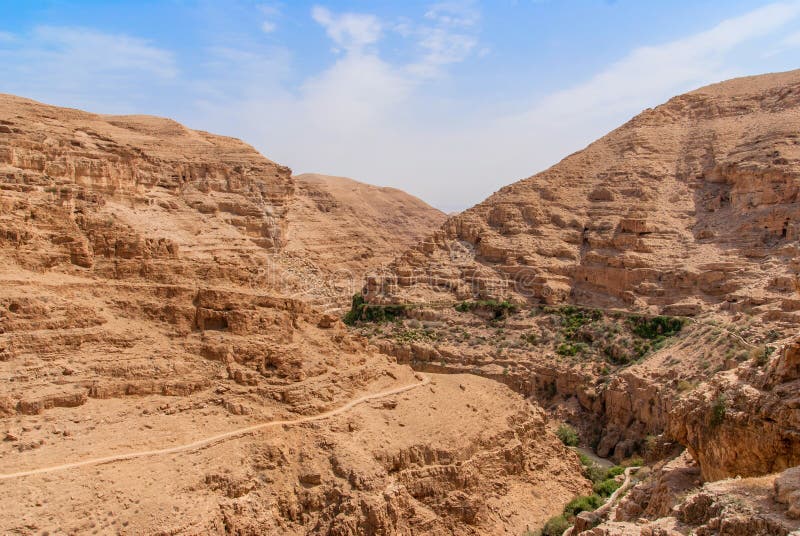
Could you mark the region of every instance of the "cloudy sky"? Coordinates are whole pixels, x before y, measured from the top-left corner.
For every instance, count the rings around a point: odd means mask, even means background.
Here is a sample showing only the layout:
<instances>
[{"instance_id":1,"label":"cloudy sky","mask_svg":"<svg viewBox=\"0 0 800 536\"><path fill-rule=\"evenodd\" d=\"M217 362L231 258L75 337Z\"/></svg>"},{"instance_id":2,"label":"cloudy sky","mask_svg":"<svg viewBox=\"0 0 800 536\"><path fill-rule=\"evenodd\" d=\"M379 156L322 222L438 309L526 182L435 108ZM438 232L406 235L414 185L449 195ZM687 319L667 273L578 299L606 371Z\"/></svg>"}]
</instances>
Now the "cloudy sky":
<instances>
[{"instance_id":1,"label":"cloudy sky","mask_svg":"<svg viewBox=\"0 0 800 536\"><path fill-rule=\"evenodd\" d=\"M353 1L139 0L133 1L3 0L0 21L0 90L53 104L106 113L146 113L171 117L189 126L241 138L272 159L291 167L296 173L315 172L348 176L365 182L402 188L447 211L459 210L478 202L504 185L544 169L646 108L698 86L737 76L800 68L800 0L765 2L737 0L535 0Z\"/></svg>"}]
</instances>

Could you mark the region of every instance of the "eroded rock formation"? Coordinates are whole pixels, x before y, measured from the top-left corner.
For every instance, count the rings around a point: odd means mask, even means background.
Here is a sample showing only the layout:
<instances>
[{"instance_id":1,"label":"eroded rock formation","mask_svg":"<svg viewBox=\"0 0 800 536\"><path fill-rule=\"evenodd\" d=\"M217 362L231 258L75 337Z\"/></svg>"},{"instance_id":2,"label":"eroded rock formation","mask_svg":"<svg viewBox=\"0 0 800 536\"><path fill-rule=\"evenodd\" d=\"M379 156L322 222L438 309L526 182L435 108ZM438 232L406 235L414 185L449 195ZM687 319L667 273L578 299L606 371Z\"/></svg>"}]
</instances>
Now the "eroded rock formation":
<instances>
[{"instance_id":1,"label":"eroded rock formation","mask_svg":"<svg viewBox=\"0 0 800 536\"><path fill-rule=\"evenodd\" d=\"M729 80L682 95L642 114L544 172L504 188L471 209L448 219L441 229L401 255L385 270L368 276L362 293L369 306L401 305L411 312L407 315L423 322L425 337L410 337L401 330L364 333L379 341L383 350L424 370L471 372L498 379L548 406L553 413L582 427L585 440L597 447L599 453L620 459L633 453L656 456L670 451L670 441L686 446L699 463L705 480L773 473L800 463L800 418L797 401L797 352L800 202L800 71ZM607 320L615 315L683 317L684 329L675 337L646 346ZM570 305L602 315L585 321L557 312ZM504 313L477 324L475 307ZM459 329L470 331L483 324L481 337L459 336ZM553 308L543 318L542 307ZM512 304L519 312L506 314Z\"/></svg>"},{"instance_id":2,"label":"eroded rock formation","mask_svg":"<svg viewBox=\"0 0 800 536\"><path fill-rule=\"evenodd\" d=\"M424 379L350 335L338 318L320 311L304 285L312 272L294 263L292 235L325 222L298 224L304 213L291 213L301 194L288 169L269 161L241 141L190 130L167 119L101 116L43 105L11 96L0 96L0 434L0 487L6 500L0 533L227 534L476 534L518 533L540 523L574 495L588 490L575 457L548 431L545 414L501 385L475 377ZM347 410L328 418L246 432L254 424L311 417L342 407ZM135 453L136 458L65 468L56 466ZM414 388L348 407L362 396L405 386ZM190 445L172 452L150 452Z\"/></svg>"}]
</instances>

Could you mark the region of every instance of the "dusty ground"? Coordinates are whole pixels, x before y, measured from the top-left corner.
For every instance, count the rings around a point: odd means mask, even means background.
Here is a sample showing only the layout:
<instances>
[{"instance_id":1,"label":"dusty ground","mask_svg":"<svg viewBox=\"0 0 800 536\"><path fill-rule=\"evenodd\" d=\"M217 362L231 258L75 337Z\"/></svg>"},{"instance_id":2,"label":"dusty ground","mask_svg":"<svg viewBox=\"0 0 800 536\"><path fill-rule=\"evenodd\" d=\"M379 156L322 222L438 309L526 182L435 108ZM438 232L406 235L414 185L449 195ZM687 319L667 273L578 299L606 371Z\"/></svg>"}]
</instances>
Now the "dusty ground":
<instances>
[{"instance_id":1,"label":"dusty ground","mask_svg":"<svg viewBox=\"0 0 800 536\"><path fill-rule=\"evenodd\" d=\"M347 524L321 511L333 507L318 501L336 488L340 503L349 498L394 503L395 499L380 496L394 495L408 517L401 525L448 532L457 525L453 520L477 514L484 532L518 534L526 525L537 526L554 512L551 504L566 502L578 490L571 465L555 468L564 452L554 444L531 454L523 448L530 437L508 438L506 421L530 419L529 409L502 386L471 376L433 375L431 383L401 394L377 398L325 420L264 430L188 451L56 471L45 474L3 479L0 483L9 506L2 517L3 533L159 533L224 532L226 524L301 534L320 523ZM135 404L90 403L80 411L62 407L43 416L14 419L13 423L24 441L43 441L41 447L20 453L3 452L3 473L49 466L57 461L75 461L100 456L173 446L258 422L246 417L235 418L215 407L181 409L172 398L150 397ZM387 377L369 387L371 392L420 382L400 368L397 380ZM535 463L538 470L526 476L519 473L521 466ZM445 524L436 512L443 509L454 518ZM165 415L162 408L168 404L178 412Z\"/></svg>"}]
</instances>

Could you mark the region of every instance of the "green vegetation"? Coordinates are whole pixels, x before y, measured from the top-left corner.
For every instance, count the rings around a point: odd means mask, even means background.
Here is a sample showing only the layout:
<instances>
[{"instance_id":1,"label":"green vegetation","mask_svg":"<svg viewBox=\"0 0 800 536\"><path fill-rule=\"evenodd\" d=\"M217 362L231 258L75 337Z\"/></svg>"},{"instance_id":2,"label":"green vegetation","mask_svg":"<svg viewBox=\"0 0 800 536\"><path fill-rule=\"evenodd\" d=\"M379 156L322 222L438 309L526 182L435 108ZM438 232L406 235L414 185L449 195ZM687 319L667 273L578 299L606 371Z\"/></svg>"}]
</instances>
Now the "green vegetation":
<instances>
[{"instance_id":1,"label":"green vegetation","mask_svg":"<svg viewBox=\"0 0 800 536\"><path fill-rule=\"evenodd\" d=\"M532 345L538 344L540 338L538 334L534 332L530 332L523 334L520 338L522 342Z\"/></svg>"},{"instance_id":2,"label":"green vegetation","mask_svg":"<svg viewBox=\"0 0 800 536\"><path fill-rule=\"evenodd\" d=\"M343 318L344 324L353 325L358 322L383 322L396 320L405 317L410 306L404 305L374 305L366 303L362 295L360 293L353 296L351 309Z\"/></svg>"},{"instance_id":3,"label":"green vegetation","mask_svg":"<svg viewBox=\"0 0 800 536\"><path fill-rule=\"evenodd\" d=\"M586 309L574 306L565 306L558 308L545 308L544 311L550 313L554 312L560 316L562 320L561 327L561 332L564 337L568 339L574 338L578 330L582 327L588 324L599 321L603 318L603 312L597 309Z\"/></svg>"},{"instance_id":4,"label":"green vegetation","mask_svg":"<svg viewBox=\"0 0 800 536\"><path fill-rule=\"evenodd\" d=\"M581 512L595 510L604 504L606 499L618 489L620 485L614 478L624 473L624 467L616 466L606 469L600 467L583 454L578 453L586 475L593 482L594 494L576 497L565 506L561 515L550 518L542 529L534 533L526 533L538 536L559 536L574 523L574 518Z\"/></svg>"},{"instance_id":5,"label":"green vegetation","mask_svg":"<svg viewBox=\"0 0 800 536\"><path fill-rule=\"evenodd\" d=\"M589 495L585 496L579 496L569 502L564 508L563 515L567 517L575 516L581 512L586 511L592 511L601 506L604 502L600 496L596 495Z\"/></svg>"},{"instance_id":6,"label":"green vegetation","mask_svg":"<svg viewBox=\"0 0 800 536\"><path fill-rule=\"evenodd\" d=\"M624 473L624 467L620 466L616 466L606 469L599 466L584 455L579 454L581 462L584 467L584 474L593 484L593 490L595 494L600 497L608 497L621 485L614 478Z\"/></svg>"},{"instance_id":7,"label":"green vegetation","mask_svg":"<svg viewBox=\"0 0 800 536\"><path fill-rule=\"evenodd\" d=\"M549 519L539 533L540 536L561 536L571 525L571 524L564 515L558 515L560 516L555 516Z\"/></svg>"},{"instance_id":8,"label":"green vegetation","mask_svg":"<svg viewBox=\"0 0 800 536\"><path fill-rule=\"evenodd\" d=\"M759 366L763 366L767 364L771 355L775 351L775 347L765 345L763 348L755 349L752 351L754 363Z\"/></svg>"},{"instance_id":9,"label":"green vegetation","mask_svg":"<svg viewBox=\"0 0 800 536\"><path fill-rule=\"evenodd\" d=\"M611 478L593 486L593 492L601 497L610 497L621 485L621 483L616 481L615 479Z\"/></svg>"},{"instance_id":10,"label":"green vegetation","mask_svg":"<svg viewBox=\"0 0 800 536\"><path fill-rule=\"evenodd\" d=\"M555 316L560 340L556 347L556 354L567 357L598 354L613 364L624 365L639 360L648 354L665 346L671 337L675 336L683 327L685 319L665 316L650 317L620 313L607 314L600 310L575 306L564 306L560 307L543 307L540 313Z\"/></svg>"},{"instance_id":11,"label":"green vegetation","mask_svg":"<svg viewBox=\"0 0 800 536\"><path fill-rule=\"evenodd\" d=\"M557 437L567 446L577 446L579 442L579 438L577 433L574 428L567 424L563 424L558 427L556 433Z\"/></svg>"},{"instance_id":12,"label":"green vegetation","mask_svg":"<svg viewBox=\"0 0 800 536\"><path fill-rule=\"evenodd\" d=\"M582 343L560 343L556 349L556 353L563 356L574 356L580 354L582 354L587 351L589 347L586 343Z\"/></svg>"},{"instance_id":13,"label":"green vegetation","mask_svg":"<svg viewBox=\"0 0 800 536\"><path fill-rule=\"evenodd\" d=\"M494 319L501 319L506 318L510 315L518 312L518 306L508 301L486 300L479 300L477 301L463 301L456 304L455 309L460 312L472 312L478 310L487 310L492 313Z\"/></svg>"},{"instance_id":14,"label":"green vegetation","mask_svg":"<svg viewBox=\"0 0 800 536\"><path fill-rule=\"evenodd\" d=\"M407 344L421 342L429 342L436 341L438 337L435 331L428 329L405 329L405 330L395 333L394 337L397 342Z\"/></svg>"},{"instance_id":15,"label":"green vegetation","mask_svg":"<svg viewBox=\"0 0 800 536\"><path fill-rule=\"evenodd\" d=\"M650 339L656 339L660 337L670 337L680 332L684 325L684 320L680 318L664 316L647 317L632 315L628 317L628 321L631 326L633 332L643 338Z\"/></svg>"},{"instance_id":16,"label":"green vegetation","mask_svg":"<svg viewBox=\"0 0 800 536\"><path fill-rule=\"evenodd\" d=\"M727 398L724 393L720 393L717 397L711 407L711 412L710 423L713 428L722 424L725 418L727 410Z\"/></svg>"}]
</instances>

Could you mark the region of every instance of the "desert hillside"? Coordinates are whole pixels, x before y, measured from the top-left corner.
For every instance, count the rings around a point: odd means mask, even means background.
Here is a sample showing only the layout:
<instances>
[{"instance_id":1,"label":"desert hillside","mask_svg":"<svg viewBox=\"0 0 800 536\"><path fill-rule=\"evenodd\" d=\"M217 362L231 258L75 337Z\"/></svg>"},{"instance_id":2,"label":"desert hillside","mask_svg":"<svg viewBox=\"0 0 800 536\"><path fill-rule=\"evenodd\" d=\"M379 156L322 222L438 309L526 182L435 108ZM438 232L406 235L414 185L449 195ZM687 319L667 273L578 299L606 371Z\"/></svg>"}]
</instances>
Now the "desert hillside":
<instances>
[{"instance_id":1,"label":"desert hillside","mask_svg":"<svg viewBox=\"0 0 800 536\"><path fill-rule=\"evenodd\" d=\"M318 311L306 294L310 272L295 261L304 253L304 229L327 228L321 220L303 223L300 209L312 188L295 183L288 168L272 163L243 142L188 129L170 120L151 117L101 116L4 95L0 97L0 427L0 488L6 500L0 522L3 534L516 534L540 524L574 496L589 489L576 456L555 439L541 410L500 384L479 377L417 373L349 334L337 317ZM329 195L346 207L348 191ZM309 245L308 257L329 258ZM390 191L386 198L408 199Z\"/></svg>"},{"instance_id":2,"label":"desert hillside","mask_svg":"<svg viewBox=\"0 0 800 536\"><path fill-rule=\"evenodd\" d=\"M384 351L420 371L472 373L499 381L536 400L554 417L576 427L583 445L617 461L641 457L650 464L667 465L627 496L628 506L604 516L621 524L588 530L601 518L575 528L588 534L786 534L798 528L797 494L772 492L772 487L794 490L796 475L775 476L800 464L800 353L797 340L800 316L800 70L733 80L695 90L647 111L548 170L505 187L475 207L448 219L439 230L369 277L347 320ZM736 488L737 477L749 477L755 497L730 510L727 500L748 495L748 487ZM738 520L719 533L720 516ZM672 480L685 473L693 475L672 490ZM665 533L645 525L658 519ZM386 317L397 320L391 324L372 323ZM670 462L684 448L687 456Z\"/></svg>"},{"instance_id":3,"label":"desert hillside","mask_svg":"<svg viewBox=\"0 0 800 536\"><path fill-rule=\"evenodd\" d=\"M442 224L446 218L445 214L403 191L392 188L372 186L346 178L314 174L294 175L296 188L288 219L286 255L294 254L319 274L320 285L331 290L329 295L317 298L321 307L328 309L340 309L348 307L352 295L360 289L366 273L389 263L402 251L412 246Z\"/></svg>"}]
</instances>

